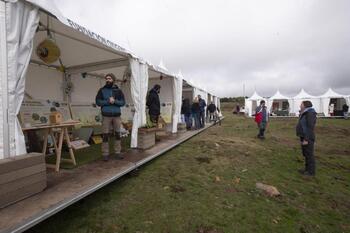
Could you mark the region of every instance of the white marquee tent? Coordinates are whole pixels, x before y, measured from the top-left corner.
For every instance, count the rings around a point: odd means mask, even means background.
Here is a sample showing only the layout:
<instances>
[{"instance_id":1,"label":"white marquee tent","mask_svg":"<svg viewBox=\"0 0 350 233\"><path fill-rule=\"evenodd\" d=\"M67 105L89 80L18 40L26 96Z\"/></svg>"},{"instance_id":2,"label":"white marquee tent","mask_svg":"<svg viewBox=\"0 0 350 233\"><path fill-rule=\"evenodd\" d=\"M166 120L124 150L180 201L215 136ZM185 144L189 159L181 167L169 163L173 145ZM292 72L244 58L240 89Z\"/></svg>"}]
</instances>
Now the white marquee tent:
<instances>
[{"instance_id":1,"label":"white marquee tent","mask_svg":"<svg viewBox=\"0 0 350 233\"><path fill-rule=\"evenodd\" d=\"M299 93L297 95L292 98L292 102L291 113L295 113L297 117L299 115L300 105L302 101L306 101L307 100L311 101L316 112L320 112L320 98L309 94L303 89L301 89Z\"/></svg>"},{"instance_id":2,"label":"white marquee tent","mask_svg":"<svg viewBox=\"0 0 350 233\"><path fill-rule=\"evenodd\" d=\"M268 99L267 104L267 108L269 112L272 112L273 103L276 102L278 102L278 110L282 110L282 103L285 101L287 101L289 106L289 108L288 110L289 112L292 105L292 98L282 95L278 89L277 91L274 95L269 98Z\"/></svg>"},{"instance_id":3,"label":"white marquee tent","mask_svg":"<svg viewBox=\"0 0 350 233\"><path fill-rule=\"evenodd\" d=\"M264 100L264 98L259 95L255 90L253 94L253 95L245 100L245 111L248 116L253 116L251 115L255 114L255 110L261 100Z\"/></svg>"},{"instance_id":4,"label":"white marquee tent","mask_svg":"<svg viewBox=\"0 0 350 233\"><path fill-rule=\"evenodd\" d=\"M330 88L322 95L318 96L320 99L320 111L323 112L324 116L328 117L329 116L330 116L329 110L329 106L331 101L331 99L335 99L344 100L343 102L345 103L346 102L349 106L349 103L350 101L348 96L347 95L343 95L336 92L331 88ZM341 106L338 106L338 109L341 109Z\"/></svg>"},{"instance_id":5,"label":"white marquee tent","mask_svg":"<svg viewBox=\"0 0 350 233\"><path fill-rule=\"evenodd\" d=\"M1 53L0 66L1 96L0 113L0 159L26 153L23 133L17 117L23 100L26 96L36 99L48 99L60 101L93 103L97 90L104 84L103 76L107 73L114 73L118 79L118 84L125 94L126 102L134 107L134 112L132 116L133 126L131 136L131 147L137 147L137 129L146 123L146 108L145 103L147 92L153 83L160 83L163 90L161 96L164 100L172 103L172 132L176 132L181 107L182 85L183 76L172 74L163 67L155 66L137 57L129 51L68 19L64 17L51 1L37 0L14 0L12 1L0 1L0 49ZM61 50L60 60L50 65L44 64L33 51L41 41L48 38L54 40ZM194 86L194 94L201 94L205 99L208 93ZM162 75L163 79L158 78Z\"/></svg>"}]
</instances>

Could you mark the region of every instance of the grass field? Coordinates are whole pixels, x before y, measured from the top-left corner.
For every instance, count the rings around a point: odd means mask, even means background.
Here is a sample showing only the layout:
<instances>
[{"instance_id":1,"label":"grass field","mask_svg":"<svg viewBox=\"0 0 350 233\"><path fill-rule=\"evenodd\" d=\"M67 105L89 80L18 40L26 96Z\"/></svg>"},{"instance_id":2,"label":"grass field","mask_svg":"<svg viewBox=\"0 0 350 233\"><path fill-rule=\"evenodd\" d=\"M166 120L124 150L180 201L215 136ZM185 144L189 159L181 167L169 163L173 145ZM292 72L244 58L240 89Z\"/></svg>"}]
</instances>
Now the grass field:
<instances>
[{"instance_id":1,"label":"grass field","mask_svg":"<svg viewBox=\"0 0 350 233\"><path fill-rule=\"evenodd\" d=\"M340 120L318 119L316 132L317 138L316 149L317 173L315 178L305 178L296 171L304 166L303 159L295 133L296 119L272 119L268 127L265 141L256 140L257 129L252 119L234 116L227 110L226 117L221 126L214 126L143 167L137 172L109 185L30 230L32 232L131 232L146 233L161 232L208 233L231 232L323 232L327 233L340 232L350 232L350 121ZM275 186L282 194L278 197L269 197L255 188L256 182L261 182ZM223 105L223 109L230 110L234 106Z\"/></svg>"}]
</instances>

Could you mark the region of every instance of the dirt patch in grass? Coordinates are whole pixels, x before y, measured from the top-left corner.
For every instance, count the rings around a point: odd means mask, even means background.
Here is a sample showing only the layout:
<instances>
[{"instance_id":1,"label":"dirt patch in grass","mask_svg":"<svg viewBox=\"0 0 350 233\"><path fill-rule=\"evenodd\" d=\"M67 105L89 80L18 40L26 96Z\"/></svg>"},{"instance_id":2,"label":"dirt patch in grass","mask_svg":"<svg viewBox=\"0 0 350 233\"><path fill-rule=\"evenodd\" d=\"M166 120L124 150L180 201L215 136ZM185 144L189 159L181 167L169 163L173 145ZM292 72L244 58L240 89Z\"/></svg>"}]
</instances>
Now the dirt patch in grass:
<instances>
[{"instance_id":1,"label":"dirt patch in grass","mask_svg":"<svg viewBox=\"0 0 350 233\"><path fill-rule=\"evenodd\" d=\"M170 186L170 188L171 192L176 193L181 193L186 191L187 190L183 187L179 185L174 185Z\"/></svg>"},{"instance_id":2,"label":"dirt patch in grass","mask_svg":"<svg viewBox=\"0 0 350 233\"><path fill-rule=\"evenodd\" d=\"M195 159L200 163L205 163L209 164L210 163L212 159L208 157L196 157Z\"/></svg>"},{"instance_id":3,"label":"dirt patch in grass","mask_svg":"<svg viewBox=\"0 0 350 233\"><path fill-rule=\"evenodd\" d=\"M220 231L216 229L215 229L212 227L201 226L197 229L196 233L222 233L222 231Z\"/></svg>"}]
</instances>

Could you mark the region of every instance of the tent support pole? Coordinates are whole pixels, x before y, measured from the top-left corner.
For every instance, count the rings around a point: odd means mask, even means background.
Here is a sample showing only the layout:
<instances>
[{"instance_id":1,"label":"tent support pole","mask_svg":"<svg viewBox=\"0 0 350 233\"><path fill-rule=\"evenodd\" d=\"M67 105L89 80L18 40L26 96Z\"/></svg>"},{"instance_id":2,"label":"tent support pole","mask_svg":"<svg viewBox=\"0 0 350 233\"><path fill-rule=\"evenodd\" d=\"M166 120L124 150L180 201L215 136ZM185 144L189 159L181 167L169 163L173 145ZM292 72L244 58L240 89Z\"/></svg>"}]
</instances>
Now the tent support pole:
<instances>
[{"instance_id":1,"label":"tent support pole","mask_svg":"<svg viewBox=\"0 0 350 233\"><path fill-rule=\"evenodd\" d=\"M6 40L7 42L6 25L6 3L0 0L0 51L2 51L1 55L0 64L0 72L1 78L0 76L2 86L1 90L2 106L3 122L0 123L3 124L3 141L0 143L3 143L3 155L0 154L0 157L7 158L10 156L10 144L9 125L8 118L9 114L8 92L8 83L7 60L7 45Z\"/></svg>"}]
</instances>

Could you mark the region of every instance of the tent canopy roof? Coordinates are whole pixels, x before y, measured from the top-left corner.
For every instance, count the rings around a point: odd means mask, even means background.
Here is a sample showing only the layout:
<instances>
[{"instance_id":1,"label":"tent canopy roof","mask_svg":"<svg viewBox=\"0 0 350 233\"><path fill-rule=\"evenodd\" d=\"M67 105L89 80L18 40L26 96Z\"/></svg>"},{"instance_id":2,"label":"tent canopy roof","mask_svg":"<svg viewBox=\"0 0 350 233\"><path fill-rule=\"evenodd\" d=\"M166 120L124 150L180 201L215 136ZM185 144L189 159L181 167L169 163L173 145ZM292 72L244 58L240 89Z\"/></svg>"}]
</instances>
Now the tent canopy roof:
<instances>
[{"instance_id":1,"label":"tent canopy roof","mask_svg":"<svg viewBox=\"0 0 350 233\"><path fill-rule=\"evenodd\" d=\"M264 98L262 97L261 97L255 90L252 96L247 99L250 100L260 100Z\"/></svg>"},{"instance_id":2,"label":"tent canopy roof","mask_svg":"<svg viewBox=\"0 0 350 233\"><path fill-rule=\"evenodd\" d=\"M324 93L325 94L319 96L319 98L342 98L346 97L346 95L342 95L332 90L334 89L330 88Z\"/></svg>"},{"instance_id":3,"label":"tent canopy roof","mask_svg":"<svg viewBox=\"0 0 350 233\"><path fill-rule=\"evenodd\" d=\"M281 94L279 90L277 90L277 91L274 95L269 98L270 100L279 99L277 100L284 99L292 99L289 97L285 96Z\"/></svg>"},{"instance_id":4,"label":"tent canopy roof","mask_svg":"<svg viewBox=\"0 0 350 233\"><path fill-rule=\"evenodd\" d=\"M314 98L318 98L314 96L309 94L303 89L301 89L301 90L297 95L292 98L297 99L303 99Z\"/></svg>"}]
</instances>

